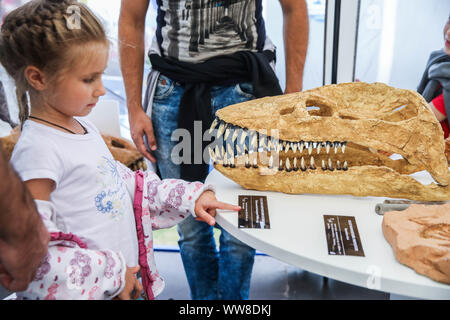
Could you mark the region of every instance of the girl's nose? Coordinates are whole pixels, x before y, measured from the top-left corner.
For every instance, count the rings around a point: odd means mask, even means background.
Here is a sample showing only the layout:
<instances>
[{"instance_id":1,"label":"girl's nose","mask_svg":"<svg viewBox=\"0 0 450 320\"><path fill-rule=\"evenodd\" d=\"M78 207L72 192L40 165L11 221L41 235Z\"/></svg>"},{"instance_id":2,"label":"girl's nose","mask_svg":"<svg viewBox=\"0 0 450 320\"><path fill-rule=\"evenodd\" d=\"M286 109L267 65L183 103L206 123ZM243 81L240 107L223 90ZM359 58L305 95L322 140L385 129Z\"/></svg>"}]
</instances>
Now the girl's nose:
<instances>
[{"instance_id":1,"label":"girl's nose","mask_svg":"<svg viewBox=\"0 0 450 320\"><path fill-rule=\"evenodd\" d=\"M97 96L102 96L106 94L106 90L103 84L103 81L100 81L100 84L98 88L96 89L95 94Z\"/></svg>"}]
</instances>

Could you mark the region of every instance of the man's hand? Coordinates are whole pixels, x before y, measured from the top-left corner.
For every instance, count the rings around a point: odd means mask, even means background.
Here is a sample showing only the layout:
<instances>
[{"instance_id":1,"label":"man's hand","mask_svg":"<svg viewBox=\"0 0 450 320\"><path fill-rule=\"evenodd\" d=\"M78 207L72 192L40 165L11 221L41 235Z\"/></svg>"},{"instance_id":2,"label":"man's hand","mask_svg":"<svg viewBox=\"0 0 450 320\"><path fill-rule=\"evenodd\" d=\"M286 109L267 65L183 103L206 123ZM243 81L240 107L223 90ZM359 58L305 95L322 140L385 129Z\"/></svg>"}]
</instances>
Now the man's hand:
<instances>
[{"instance_id":1,"label":"man's hand","mask_svg":"<svg viewBox=\"0 0 450 320\"><path fill-rule=\"evenodd\" d=\"M157 149L156 140L154 135L152 123L150 119L144 111L137 111L129 117L131 136L139 152L149 160L155 164L156 160L150 153L147 149L144 140L144 135L146 136L150 149L153 151Z\"/></svg>"},{"instance_id":2,"label":"man's hand","mask_svg":"<svg viewBox=\"0 0 450 320\"><path fill-rule=\"evenodd\" d=\"M126 281L124 288L115 300L129 300L131 299L136 300L141 295L143 291L143 287L141 283L139 281L136 276L140 268L141 267L137 266L132 268L127 267L125 277L125 283Z\"/></svg>"},{"instance_id":3,"label":"man's hand","mask_svg":"<svg viewBox=\"0 0 450 320\"><path fill-rule=\"evenodd\" d=\"M25 291L30 283L34 278L36 271L41 264L48 250L48 244L50 237L45 227L41 221L37 221L39 228L35 230L36 225L33 225L32 229L20 238L7 242L0 239L0 250L1 254L0 261L0 284L6 289L12 291Z\"/></svg>"},{"instance_id":4,"label":"man's hand","mask_svg":"<svg viewBox=\"0 0 450 320\"><path fill-rule=\"evenodd\" d=\"M119 36L119 42L120 64L126 93L131 135L134 142L140 153L153 163L156 162L155 158L149 153L145 146L143 137L146 136L151 150L156 150L156 144L153 132L152 124L149 118L142 109L142 94L145 53L145 20L150 0L122 0L119 21L119 26L118 30Z\"/></svg>"},{"instance_id":5,"label":"man's hand","mask_svg":"<svg viewBox=\"0 0 450 320\"><path fill-rule=\"evenodd\" d=\"M220 209L238 211L242 208L241 207L221 202L217 200L213 191L206 191L196 200L195 207L196 221L203 221L207 223L212 226L215 224L215 220L216 219L212 218L216 216L216 209Z\"/></svg>"}]
</instances>

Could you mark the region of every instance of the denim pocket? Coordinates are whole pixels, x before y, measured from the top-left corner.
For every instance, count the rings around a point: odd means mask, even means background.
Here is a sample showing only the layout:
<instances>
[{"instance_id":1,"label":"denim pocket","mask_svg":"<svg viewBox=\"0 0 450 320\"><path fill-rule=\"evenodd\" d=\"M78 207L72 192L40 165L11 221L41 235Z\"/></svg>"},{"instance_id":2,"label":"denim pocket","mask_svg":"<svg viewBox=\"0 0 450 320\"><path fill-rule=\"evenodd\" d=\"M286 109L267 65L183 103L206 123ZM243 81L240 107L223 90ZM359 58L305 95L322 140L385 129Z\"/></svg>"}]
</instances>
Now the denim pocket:
<instances>
[{"instance_id":1,"label":"denim pocket","mask_svg":"<svg viewBox=\"0 0 450 320\"><path fill-rule=\"evenodd\" d=\"M173 81L169 78L161 74L160 75L157 84L155 92L154 99L160 100L165 98L169 96L172 92L174 90L175 82Z\"/></svg>"},{"instance_id":2,"label":"denim pocket","mask_svg":"<svg viewBox=\"0 0 450 320\"><path fill-rule=\"evenodd\" d=\"M251 83L247 82L243 83L236 84L236 87L235 87L238 94L246 98L250 99L254 99L255 97L253 94L253 86Z\"/></svg>"}]
</instances>

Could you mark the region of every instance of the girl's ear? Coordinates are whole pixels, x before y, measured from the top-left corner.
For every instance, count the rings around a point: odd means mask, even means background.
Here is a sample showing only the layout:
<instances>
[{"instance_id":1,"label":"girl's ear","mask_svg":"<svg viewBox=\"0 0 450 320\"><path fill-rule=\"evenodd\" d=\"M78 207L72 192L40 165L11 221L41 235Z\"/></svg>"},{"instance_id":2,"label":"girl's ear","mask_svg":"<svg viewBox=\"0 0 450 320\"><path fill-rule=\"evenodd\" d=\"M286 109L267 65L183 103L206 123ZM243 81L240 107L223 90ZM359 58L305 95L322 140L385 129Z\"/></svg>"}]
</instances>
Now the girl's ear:
<instances>
[{"instance_id":1,"label":"girl's ear","mask_svg":"<svg viewBox=\"0 0 450 320\"><path fill-rule=\"evenodd\" d=\"M35 90L40 91L46 89L47 85L47 83L46 78L44 74L41 70L34 66L27 66L24 72L25 77L28 82Z\"/></svg>"}]
</instances>

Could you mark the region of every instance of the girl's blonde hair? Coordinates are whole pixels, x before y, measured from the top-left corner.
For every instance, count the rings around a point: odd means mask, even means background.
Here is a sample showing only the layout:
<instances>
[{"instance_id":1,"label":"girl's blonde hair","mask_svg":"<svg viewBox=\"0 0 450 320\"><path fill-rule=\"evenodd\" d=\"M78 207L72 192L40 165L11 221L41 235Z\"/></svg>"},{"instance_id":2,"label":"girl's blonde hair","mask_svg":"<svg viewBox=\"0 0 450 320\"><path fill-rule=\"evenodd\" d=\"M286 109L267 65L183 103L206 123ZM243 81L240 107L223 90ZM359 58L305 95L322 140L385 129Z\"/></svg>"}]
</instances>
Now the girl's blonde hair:
<instances>
[{"instance_id":1,"label":"girl's blonde hair","mask_svg":"<svg viewBox=\"0 0 450 320\"><path fill-rule=\"evenodd\" d=\"M29 111L26 92L33 89L25 78L25 69L29 66L34 66L54 78L60 75L62 70L66 69L70 60L70 49L77 45L81 45L91 42L100 42L109 43L102 25L98 18L83 4L73 0L33 0L11 12L7 15L1 28L0 39L0 62L15 82L16 92L19 108L19 118L22 124L28 117Z\"/></svg>"}]
</instances>

